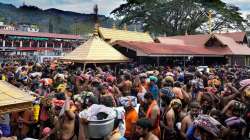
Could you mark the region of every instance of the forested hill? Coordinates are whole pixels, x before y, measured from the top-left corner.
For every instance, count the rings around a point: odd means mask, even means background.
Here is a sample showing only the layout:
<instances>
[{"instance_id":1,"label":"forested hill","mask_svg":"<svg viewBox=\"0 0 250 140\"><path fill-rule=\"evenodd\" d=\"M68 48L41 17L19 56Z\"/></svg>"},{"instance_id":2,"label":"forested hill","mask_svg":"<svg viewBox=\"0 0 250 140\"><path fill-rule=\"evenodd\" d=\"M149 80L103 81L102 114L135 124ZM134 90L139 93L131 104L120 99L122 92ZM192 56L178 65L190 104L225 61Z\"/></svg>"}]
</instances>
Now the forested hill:
<instances>
[{"instance_id":1,"label":"forested hill","mask_svg":"<svg viewBox=\"0 0 250 140\"><path fill-rule=\"evenodd\" d=\"M29 24L35 24L39 26L40 30L40 31L45 32L62 33L69 34L87 34L92 32L94 24L94 19L93 21L94 15L92 14L84 14L67 11L64 11L56 9L49 9L43 10L37 7L33 6L29 6L25 5L20 7L16 7L13 5L0 3L0 21L4 21L7 25L8 24L16 25L24 23ZM102 26L105 27L111 27L113 23L113 20L109 18L102 15L99 15L99 19Z\"/></svg>"}]
</instances>

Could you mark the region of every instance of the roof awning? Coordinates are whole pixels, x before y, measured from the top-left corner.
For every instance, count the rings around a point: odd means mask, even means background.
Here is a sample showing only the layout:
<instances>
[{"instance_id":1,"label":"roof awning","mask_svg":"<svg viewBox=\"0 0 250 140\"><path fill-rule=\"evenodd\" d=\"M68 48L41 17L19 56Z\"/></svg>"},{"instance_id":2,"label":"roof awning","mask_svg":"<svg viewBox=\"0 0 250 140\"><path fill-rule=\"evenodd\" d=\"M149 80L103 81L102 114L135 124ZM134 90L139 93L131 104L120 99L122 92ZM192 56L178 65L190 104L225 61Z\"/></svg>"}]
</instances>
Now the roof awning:
<instances>
[{"instance_id":1,"label":"roof awning","mask_svg":"<svg viewBox=\"0 0 250 140\"><path fill-rule=\"evenodd\" d=\"M43 41L48 41L49 39L48 38L44 38L32 37L18 36L8 36L9 39L16 40L30 40Z\"/></svg>"},{"instance_id":2,"label":"roof awning","mask_svg":"<svg viewBox=\"0 0 250 140\"><path fill-rule=\"evenodd\" d=\"M32 38L32 40L41 41L48 41L50 39L46 38Z\"/></svg>"},{"instance_id":3,"label":"roof awning","mask_svg":"<svg viewBox=\"0 0 250 140\"><path fill-rule=\"evenodd\" d=\"M32 109L32 102L34 99L32 96L27 93L26 93L18 88L5 81L0 80L0 114L10 113L13 112L27 110Z\"/></svg>"},{"instance_id":4,"label":"roof awning","mask_svg":"<svg viewBox=\"0 0 250 140\"><path fill-rule=\"evenodd\" d=\"M47 51L45 50L49 51L53 51L55 49L53 48L45 48L39 47L41 48L29 47L18 47L17 50L20 51Z\"/></svg>"},{"instance_id":5,"label":"roof awning","mask_svg":"<svg viewBox=\"0 0 250 140\"><path fill-rule=\"evenodd\" d=\"M30 40L31 38L31 37L17 36L8 36L9 39L16 40L20 40L18 39L23 40Z\"/></svg>"}]
</instances>

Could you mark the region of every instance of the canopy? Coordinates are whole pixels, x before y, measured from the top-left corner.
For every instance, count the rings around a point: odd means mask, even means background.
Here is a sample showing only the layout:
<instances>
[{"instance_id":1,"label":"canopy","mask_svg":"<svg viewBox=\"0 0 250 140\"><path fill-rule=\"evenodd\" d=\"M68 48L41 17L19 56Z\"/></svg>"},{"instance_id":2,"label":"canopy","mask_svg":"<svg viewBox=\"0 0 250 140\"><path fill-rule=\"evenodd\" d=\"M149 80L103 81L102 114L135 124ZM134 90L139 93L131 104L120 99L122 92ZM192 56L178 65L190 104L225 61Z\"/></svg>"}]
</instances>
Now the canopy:
<instances>
[{"instance_id":1,"label":"canopy","mask_svg":"<svg viewBox=\"0 0 250 140\"><path fill-rule=\"evenodd\" d=\"M65 55L61 60L71 61L81 63L113 63L124 62L128 62L129 59L114 48L109 44L104 41L96 35L95 35L92 37L86 42L78 47L70 53Z\"/></svg>"},{"instance_id":2,"label":"canopy","mask_svg":"<svg viewBox=\"0 0 250 140\"><path fill-rule=\"evenodd\" d=\"M37 37L32 37L18 36L9 36L8 38L16 40L20 40L18 39L23 40L30 40L43 41L48 41L48 38L44 38L40 37L41 38Z\"/></svg>"},{"instance_id":3,"label":"canopy","mask_svg":"<svg viewBox=\"0 0 250 140\"><path fill-rule=\"evenodd\" d=\"M32 108L32 105L33 97L21 90L7 82L0 80L0 114L9 113L17 111L20 111L30 109Z\"/></svg>"}]
</instances>

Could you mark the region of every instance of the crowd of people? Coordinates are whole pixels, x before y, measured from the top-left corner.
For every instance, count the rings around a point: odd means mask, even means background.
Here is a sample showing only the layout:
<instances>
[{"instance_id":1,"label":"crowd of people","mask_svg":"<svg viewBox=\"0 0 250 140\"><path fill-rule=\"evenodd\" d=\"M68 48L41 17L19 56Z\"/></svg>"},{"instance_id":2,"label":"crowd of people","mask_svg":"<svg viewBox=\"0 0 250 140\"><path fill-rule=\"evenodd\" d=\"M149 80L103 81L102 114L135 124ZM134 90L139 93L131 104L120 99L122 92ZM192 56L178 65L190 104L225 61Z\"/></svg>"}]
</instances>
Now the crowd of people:
<instances>
[{"instance_id":1,"label":"crowd of people","mask_svg":"<svg viewBox=\"0 0 250 140\"><path fill-rule=\"evenodd\" d=\"M18 139L65 140L86 140L90 139L125 140L224 140L245 140L250 139L250 70L246 67L222 65L218 66L210 66L208 70L199 70L194 66L179 67L161 66L156 67L149 65L138 65L134 63L123 65L115 71L107 65L103 65L90 67L84 70L76 65L59 62L46 62L42 63L26 62L6 62L1 64L0 73L0 79L6 81L27 92L36 98L33 103L33 110L26 110L19 112L14 112L6 114L2 114L0 118L0 134L1 138ZM106 120L110 117L114 120L110 132L105 136L98 138L93 136L88 129L92 120ZM94 130L96 135L104 131L104 129ZM110 129L109 126L105 130Z\"/></svg>"}]
</instances>

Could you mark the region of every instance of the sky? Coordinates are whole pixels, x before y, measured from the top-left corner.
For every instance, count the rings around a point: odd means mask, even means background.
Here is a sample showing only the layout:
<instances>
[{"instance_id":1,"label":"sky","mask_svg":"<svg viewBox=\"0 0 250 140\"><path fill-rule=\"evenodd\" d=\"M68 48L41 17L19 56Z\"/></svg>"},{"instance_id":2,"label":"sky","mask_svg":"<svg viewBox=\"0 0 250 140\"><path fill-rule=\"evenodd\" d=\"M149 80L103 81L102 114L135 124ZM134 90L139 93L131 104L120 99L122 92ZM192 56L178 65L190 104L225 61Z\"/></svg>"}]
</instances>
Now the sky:
<instances>
[{"instance_id":1,"label":"sky","mask_svg":"<svg viewBox=\"0 0 250 140\"><path fill-rule=\"evenodd\" d=\"M98 4L99 10L99 14L109 16L110 12L121 4L127 1L123 0L0 0L0 2L5 3L12 4L16 6L21 6L25 1L25 4L29 5L33 5L38 7L42 9L45 9L54 8L67 11L71 11L81 13L91 13L93 12L93 8L95 4Z\"/></svg>"},{"instance_id":2,"label":"sky","mask_svg":"<svg viewBox=\"0 0 250 140\"><path fill-rule=\"evenodd\" d=\"M247 16L245 15L250 14L250 0L221 0L223 1L227 3L228 3L238 6L240 8L243 15L243 16Z\"/></svg>"},{"instance_id":3,"label":"sky","mask_svg":"<svg viewBox=\"0 0 250 140\"><path fill-rule=\"evenodd\" d=\"M22 5L24 1L27 5L34 5L40 8L45 9L52 8L56 8L61 10L72 11L82 13L92 13L94 4L98 4L99 10L99 14L103 14L104 15L109 16L109 14L113 9L117 7L121 4L126 2L126 0L0 0L0 2L5 3L14 4L12 5L18 6ZM245 17L246 14L250 14L250 0L221 0L224 1L224 2L233 4L239 7L240 7L241 11Z\"/></svg>"}]
</instances>

